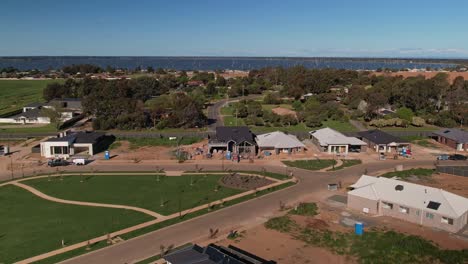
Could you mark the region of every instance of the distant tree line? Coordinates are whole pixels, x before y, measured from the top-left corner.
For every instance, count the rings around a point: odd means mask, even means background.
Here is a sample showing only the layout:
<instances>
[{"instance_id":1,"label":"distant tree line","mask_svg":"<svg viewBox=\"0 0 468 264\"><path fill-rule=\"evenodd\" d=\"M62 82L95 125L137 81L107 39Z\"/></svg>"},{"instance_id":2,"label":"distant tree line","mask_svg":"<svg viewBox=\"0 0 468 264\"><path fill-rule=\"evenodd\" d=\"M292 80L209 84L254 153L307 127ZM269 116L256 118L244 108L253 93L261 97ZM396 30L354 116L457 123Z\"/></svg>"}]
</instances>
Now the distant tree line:
<instances>
[{"instance_id":1,"label":"distant tree line","mask_svg":"<svg viewBox=\"0 0 468 264\"><path fill-rule=\"evenodd\" d=\"M188 94L182 92L166 95L168 91L177 85L177 81L172 82L164 78L160 80L152 77L142 77L134 79L107 80L86 78L82 80L69 79L63 83L51 83L44 90L44 100L50 100L57 98L81 98L84 112L94 117L92 126L96 129L136 129L154 127L160 128L169 127L181 127L185 128L203 126L206 122L206 118L202 111L205 100L204 95L196 92ZM153 97L156 102L149 102L149 106L144 104Z\"/></svg>"}]
</instances>

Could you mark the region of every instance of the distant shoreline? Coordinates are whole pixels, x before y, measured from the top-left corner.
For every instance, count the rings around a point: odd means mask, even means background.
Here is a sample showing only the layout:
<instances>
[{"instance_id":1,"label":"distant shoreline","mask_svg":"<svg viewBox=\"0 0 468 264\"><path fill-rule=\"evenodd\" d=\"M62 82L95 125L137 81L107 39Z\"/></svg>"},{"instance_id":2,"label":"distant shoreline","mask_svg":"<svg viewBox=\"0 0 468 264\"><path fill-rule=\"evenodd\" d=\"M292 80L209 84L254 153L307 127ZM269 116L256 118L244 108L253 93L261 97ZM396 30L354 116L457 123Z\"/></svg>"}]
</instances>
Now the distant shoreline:
<instances>
[{"instance_id":1,"label":"distant shoreline","mask_svg":"<svg viewBox=\"0 0 468 264\"><path fill-rule=\"evenodd\" d=\"M468 59L450 59L420 58L380 58L348 57L247 57L191 56L79 56L4 56L0 58L0 69L10 67L16 68L21 70L40 69L38 70L56 69L60 69L65 66L84 64L90 64L98 66L102 68L109 66L116 68L129 69L148 67L179 70L247 70L258 69L268 67L282 67L287 68L301 65L307 68L329 68L357 70L396 69L394 70L408 69L443 69L452 68L463 65L468 65Z\"/></svg>"}]
</instances>

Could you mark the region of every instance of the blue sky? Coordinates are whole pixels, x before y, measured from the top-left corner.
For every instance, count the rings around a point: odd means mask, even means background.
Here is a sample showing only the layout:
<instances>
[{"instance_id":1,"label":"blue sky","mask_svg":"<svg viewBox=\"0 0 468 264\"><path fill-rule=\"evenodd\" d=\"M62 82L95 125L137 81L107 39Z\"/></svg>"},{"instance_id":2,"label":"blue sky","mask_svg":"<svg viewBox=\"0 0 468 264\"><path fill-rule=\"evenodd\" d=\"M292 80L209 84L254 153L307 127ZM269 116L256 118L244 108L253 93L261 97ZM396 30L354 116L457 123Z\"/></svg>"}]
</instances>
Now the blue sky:
<instances>
[{"instance_id":1,"label":"blue sky","mask_svg":"<svg viewBox=\"0 0 468 264\"><path fill-rule=\"evenodd\" d=\"M56 0L2 0L0 22L0 56L59 55L84 55L185 56L357 56L370 57L376 56L393 57L439 57L468 58L468 32L467 26L468 0L453 1L413 0L370 1L364 0L329 0L325 1L305 0L239 0L235 1L189 0L184 1L174 0L135 0L131 1L85 0L78 1Z\"/></svg>"}]
</instances>

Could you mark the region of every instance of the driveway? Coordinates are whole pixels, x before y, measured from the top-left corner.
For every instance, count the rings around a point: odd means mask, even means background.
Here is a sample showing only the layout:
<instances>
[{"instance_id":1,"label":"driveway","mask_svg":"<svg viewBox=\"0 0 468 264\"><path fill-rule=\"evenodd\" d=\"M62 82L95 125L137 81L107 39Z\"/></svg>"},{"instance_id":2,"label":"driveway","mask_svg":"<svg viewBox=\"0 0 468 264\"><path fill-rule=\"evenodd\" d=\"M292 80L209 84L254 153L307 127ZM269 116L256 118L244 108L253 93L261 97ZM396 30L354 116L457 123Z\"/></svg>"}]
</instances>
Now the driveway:
<instances>
[{"instance_id":1,"label":"driveway","mask_svg":"<svg viewBox=\"0 0 468 264\"><path fill-rule=\"evenodd\" d=\"M357 180L366 169L370 173L394 168L399 162L387 161L389 162L377 162L370 164L364 164L352 167L342 171L318 173L294 168L288 168L300 181L297 185L251 200L196 218L149 233L145 235L68 260L62 263L86 264L101 263L131 263L158 254L160 250L160 245L181 245L195 240L208 238L210 228L217 229L222 233L242 227L260 224L279 211L279 203L294 204L306 200L315 200L324 199L323 194L327 188L327 183L340 181L349 182ZM225 167L235 170L252 170L259 171L263 167L253 164L231 164ZM160 165L167 170L191 170L195 169L195 164L179 164L175 165ZM412 160L404 163L406 167L432 166L433 161L424 161ZM268 171L285 173L286 168L282 166L264 165ZM219 165L203 165L204 170L220 170ZM125 168L113 164L112 169L121 170ZM127 170L135 170L127 166ZM102 166L99 170L105 170Z\"/></svg>"}]
</instances>

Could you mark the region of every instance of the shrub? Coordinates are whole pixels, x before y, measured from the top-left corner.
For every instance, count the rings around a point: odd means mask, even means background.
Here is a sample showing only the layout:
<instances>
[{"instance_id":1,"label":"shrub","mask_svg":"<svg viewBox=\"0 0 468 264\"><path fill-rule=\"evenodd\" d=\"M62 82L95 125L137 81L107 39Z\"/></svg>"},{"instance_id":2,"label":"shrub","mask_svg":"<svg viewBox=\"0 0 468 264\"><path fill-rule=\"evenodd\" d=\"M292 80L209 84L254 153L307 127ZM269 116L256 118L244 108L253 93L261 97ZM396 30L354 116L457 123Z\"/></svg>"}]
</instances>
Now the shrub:
<instances>
[{"instance_id":1,"label":"shrub","mask_svg":"<svg viewBox=\"0 0 468 264\"><path fill-rule=\"evenodd\" d=\"M425 125L425 120L423 118L419 117L413 117L411 123L412 125L417 127L421 127Z\"/></svg>"}]
</instances>

